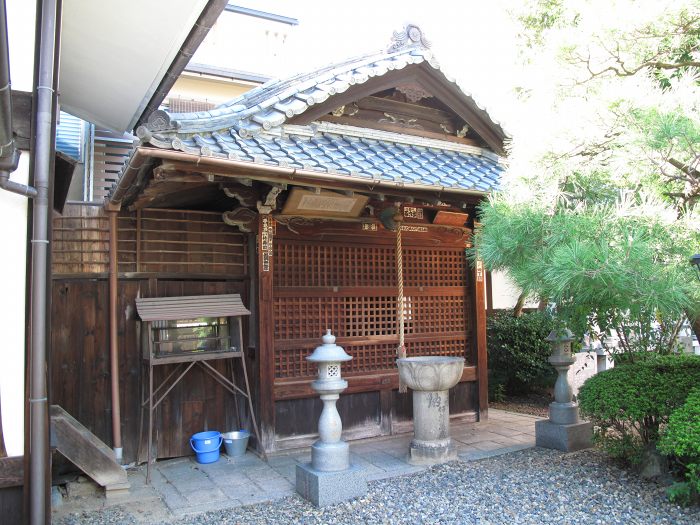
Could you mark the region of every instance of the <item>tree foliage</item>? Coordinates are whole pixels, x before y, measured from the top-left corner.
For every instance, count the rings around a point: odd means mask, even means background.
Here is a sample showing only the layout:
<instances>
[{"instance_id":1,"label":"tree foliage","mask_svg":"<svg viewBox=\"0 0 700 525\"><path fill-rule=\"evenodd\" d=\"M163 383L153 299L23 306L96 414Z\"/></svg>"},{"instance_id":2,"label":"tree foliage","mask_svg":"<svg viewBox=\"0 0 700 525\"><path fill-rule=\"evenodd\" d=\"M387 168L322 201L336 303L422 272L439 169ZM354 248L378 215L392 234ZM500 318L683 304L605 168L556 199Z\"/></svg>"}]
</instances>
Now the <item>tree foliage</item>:
<instances>
[{"instance_id":1,"label":"tree foliage","mask_svg":"<svg viewBox=\"0 0 700 525\"><path fill-rule=\"evenodd\" d=\"M700 251L700 217L697 204L700 193L700 61L700 3L694 0L664 3L590 0L532 0L514 13L523 26L524 73L518 88L524 109L514 128L510 167L500 193L481 206L481 228L476 232L474 257L481 257L490 270L505 270L524 291L548 299L555 305L558 320L578 332L594 329L617 332L623 347L671 351L683 314L700 315L700 288L687 259Z\"/></svg>"}]
</instances>

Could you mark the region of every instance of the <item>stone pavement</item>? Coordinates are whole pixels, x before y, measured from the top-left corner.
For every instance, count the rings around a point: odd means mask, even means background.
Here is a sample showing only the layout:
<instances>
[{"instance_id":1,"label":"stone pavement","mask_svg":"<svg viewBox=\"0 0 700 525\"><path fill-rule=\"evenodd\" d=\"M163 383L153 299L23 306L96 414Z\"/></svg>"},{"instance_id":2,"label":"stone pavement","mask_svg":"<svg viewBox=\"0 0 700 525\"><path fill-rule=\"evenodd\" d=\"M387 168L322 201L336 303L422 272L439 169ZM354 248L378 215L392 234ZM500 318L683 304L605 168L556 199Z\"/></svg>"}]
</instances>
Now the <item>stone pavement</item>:
<instances>
[{"instance_id":1,"label":"stone pavement","mask_svg":"<svg viewBox=\"0 0 700 525\"><path fill-rule=\"evenodd\" d=\"M196 464L194 456L160 461L152 469L152 485L145 485L145 464L129 471L130 490L128 494L105 499L100 490L90 480L66 485L68 494L61 499L55 491L53 517L57 518L70 513L127 504L130 510L147 521L165 520L190 514L280 499L294 493L296 463L310 462L309 448L271 456L267 464L250 452L239 458L230 458L223 453L218 462L205 465ZM537 417L490 409L488 421L481 423L460 423L451 425L451 433L459 459L471 461L532 447L535 441L534 426ZM412 434L398 435L350 442L351 462L364 468L369 481L417 473L428 467L408 465L406 458Z\"/></svg>"}]
</instances>

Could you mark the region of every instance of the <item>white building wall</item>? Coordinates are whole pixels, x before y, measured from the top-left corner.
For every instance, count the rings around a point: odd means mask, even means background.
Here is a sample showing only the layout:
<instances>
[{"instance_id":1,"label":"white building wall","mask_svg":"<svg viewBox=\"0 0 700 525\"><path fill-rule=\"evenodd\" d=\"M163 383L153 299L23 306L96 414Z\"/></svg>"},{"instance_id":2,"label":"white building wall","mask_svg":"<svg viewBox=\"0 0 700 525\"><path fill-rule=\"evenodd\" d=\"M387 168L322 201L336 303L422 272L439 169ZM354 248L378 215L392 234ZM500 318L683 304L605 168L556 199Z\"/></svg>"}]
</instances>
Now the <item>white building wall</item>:
<instances>
[{"instance_id":1,"label":"white building wall","mask_svg":"<svg viewBox=\"0 0 700 525\"><path fill-rule=\"evenodd\" d=\"M0 237L2 241L3 255L0 259L0 333L2 337L0 348L0 395L3 435L9 456L23 455L24 398L25 316L27 225L28 199L24 197L0 190ZM24 0L8 0L7 9L12 90L32 91L34 45L35 3ZM11 176L12 181L27 184L29 176L29 154L23 151L18 168Z\"/></svg>"},{"instance_id":2,"label":"white building wall","mask_svg":"<svg viewBox=\"0 0 700 525\"><path fill-rule=\"evenodd\" d=\"M492 274L492 287L493 309L512 309L515 305L520 294L520 290L508 276L507 272L499 271L494 271ZM536 308L539 303L535 300L528 300L525 304L525 308Z\"/></svg>"}]
</instances>

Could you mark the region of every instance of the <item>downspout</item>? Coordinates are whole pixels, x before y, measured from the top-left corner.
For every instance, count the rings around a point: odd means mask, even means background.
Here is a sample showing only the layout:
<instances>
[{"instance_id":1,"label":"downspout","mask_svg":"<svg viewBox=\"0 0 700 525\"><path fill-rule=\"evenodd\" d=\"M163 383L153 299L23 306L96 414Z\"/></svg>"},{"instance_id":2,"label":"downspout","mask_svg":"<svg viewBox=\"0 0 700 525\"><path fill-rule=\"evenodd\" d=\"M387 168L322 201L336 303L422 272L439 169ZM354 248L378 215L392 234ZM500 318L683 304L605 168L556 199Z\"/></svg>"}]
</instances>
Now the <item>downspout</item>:
<instances>
[{"instance_id":1,"label":"downspout","mask_svg":"<svg viewBox=\"0 0 700 525\"><path fill-rule=\"evenodd\" d=\"M118 264L117 260L118 240L118 218L119 206L108 205L105 207L109 217L109 299L110 361L111 381L112 415L113 448L116 462L122 464L123 452L121 431L119 377L118 344L118 329L117 325L118 319L117 301L118 287Z\"/></svg>"},{"instance_id":2,"label":"downspout","mask_svg":"<svg viewBox=\"0 0 700 525\"><path fill-rule=\"evenodd\" d=\"M49 200L51 163L54 149L54 139L52 133L55 110L54 85L60 10L60 0L38 0L38 14L41 18L37 45L38 65L35 92L35 120L33 124L34 141L31 153L33 160L33 183L37 193L33 205L33 220L31 272L30 284L31 288L30 318L31 326L29 405L30 420L29 453L29 524L34 525L44 525L47 521L47 497L50 480L48 476L49 428L47 389L47 351L48 337L47 314L48 265L50 253L48 232L49 222Z\"/></svg>"}]
</instances>

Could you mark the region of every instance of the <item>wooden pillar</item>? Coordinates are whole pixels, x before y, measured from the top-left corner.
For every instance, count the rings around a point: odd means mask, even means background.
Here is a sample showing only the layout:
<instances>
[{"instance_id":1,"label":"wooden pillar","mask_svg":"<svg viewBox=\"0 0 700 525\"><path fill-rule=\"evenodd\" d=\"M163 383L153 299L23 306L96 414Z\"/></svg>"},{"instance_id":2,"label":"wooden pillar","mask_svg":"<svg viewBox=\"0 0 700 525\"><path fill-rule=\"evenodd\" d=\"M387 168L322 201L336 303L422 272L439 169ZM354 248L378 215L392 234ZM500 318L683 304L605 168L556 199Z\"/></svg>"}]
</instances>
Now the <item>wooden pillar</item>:
<instances>
[{"instance_id":1,"label":"wooden pillar","mask_svg":"<svg viewBox=\"0 0 700 525\"><path fill-rule=\"evenodd\" d=\"M485 282L485 272L482 260L477 260L474 270L474 299L475 331L477 354L478 387L479 409L479 420L484 422L488 417L488 373L487 350L486 325Z\"/></svg>"},{"instance_id":2,"label":"wooden pillar","mask_svg":"<svg viewBox=\"0 0 700 525\"><path fill-rule=\"evenodd\" d=\"M258 262L257 266L258 278L258 337L260 397L259 401L261 446L266 451L274 450L275 436L274 375L274 343L273 332L274 328L273 309L273 243L274 231L273 218L269 215L260 213L258 219L258 231L257 244Z\"/></svg>"},{"instance_id":3,"label":"wooden pillar","mask_svg":"<svg viewBox=\"0 0 700 525\"><path fill-rule=\"evenodd\" d=\"M118 246L118 215L120 206L107 204L105 208L109 218L109 315L110 349L111 392L113 448L117 463L122 463L122 446L120 404L118 346L118 318L117 307L118 285L118 262L117 258Z\"/></svg>"}]
</instances>

